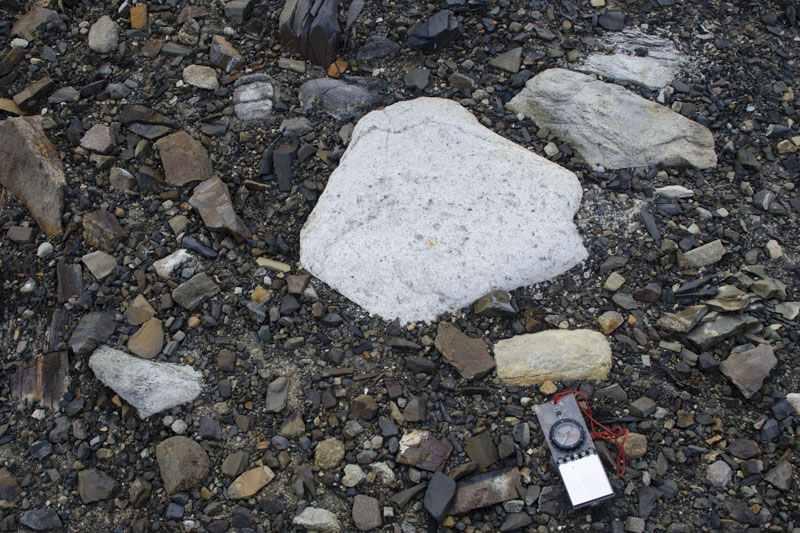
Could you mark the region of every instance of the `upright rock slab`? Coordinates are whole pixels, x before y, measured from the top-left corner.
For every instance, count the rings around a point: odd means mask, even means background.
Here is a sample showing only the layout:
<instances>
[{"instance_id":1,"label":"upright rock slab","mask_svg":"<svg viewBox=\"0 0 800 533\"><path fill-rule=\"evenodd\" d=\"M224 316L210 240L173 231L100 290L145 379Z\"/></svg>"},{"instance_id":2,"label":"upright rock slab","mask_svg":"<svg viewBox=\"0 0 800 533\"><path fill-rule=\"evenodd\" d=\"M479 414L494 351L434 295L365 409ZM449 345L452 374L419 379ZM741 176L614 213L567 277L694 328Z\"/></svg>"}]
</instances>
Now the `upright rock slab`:
<instances>
[{"instance_id":1,"label":"upright rock slab","mask_svg":"<svg viewBox=\"0 0 800 533\"><path fill-rule=\"evenodd\" d=\"M532 118L539 127L560 137L570 143L591 166L613 169L661 165L670 166L688 166L700 169L714 167L717 161L712 133L706 128L674 112L670 109L647 100L619 86L599 81L592 76L561 69L548 69L527 82L525 88L506 105L510 110Z\"/></svg>"},{"instance_id":2,"label":"upright rock slab","mask_svg":"<svg viewBox=\"0 0 800 533\"><path fill-rule=\"evenodd\" d=\"M500 341L494 345L494 350L498 376L508 385L515 386L538 384L546 381L588 379L604 379L610 370L612 362L610 346L604 335L599 332L584 330L550 330L532 334L520 335Z\"/></svg>"},{"instance_id":3,"label":"upright rock slab","mask_svg":"<svg viewBox=\"0 0 800 533\"><path fill-rule=\"evenodd\" d=\"M197 210L206 226L211 230L227 232L243 239L249 238L252 234L244 222L236 213L227 186L218 178L214 178L205 181L195 187L193 194L188 203Z\"/></svg>"},{"instance_id":4,"label":"upright rock slab","mask_svg":"<svg viewBox=\"0 0 800 533\"><path fill-rule=\"evenodd\" d=\"M89 359L89 366L100 380L136 409L142 418L146 418L156 413L194 400L202 391L202 375L188 366L149 361L106 346L100 346Z\"/></svg>"},{"instance_id":5,"label":"upright rock slab","mask_svg":"<svg viewBox=\"0 0 800 533\"><path fill-rule=\"evenodd\" d=\"M47 234L58 235L62 232L61 217L64 207L64 191L66 184L63 167L56 148L47 137L42 128L40 120L34 117L9 118L0 123L0 137L8 142L0 143L0 183L19 199L26 207L41 229Z\"/></svg>"},{"instance_id":6,"label":"upright rock slab","mask_svg":"<svg viewBox=\"0 0 800 533\"><path fill-rule=\"evenodd\" d=\"M299 53L314 64L327 68L337 56L339 40L341 33L338 21L338 8L339 0L286 0L279 18L279 34L282 45L291 52Z\"/></svg>"},{"instance_id":7,"label":"upright rock slab","mask_svg":"<svg viewBox=\"0 0 800 533\"><path fill-rule=\"evenodd\" d=\"M372 112L357 122L348 148L301 232L301 260L305 269L369 311L390 319L399 317L401 321L430 320L441 313L457 309L496 289L508 290L555 277L583 260L587 256L572 220L581 200L581 189L575 175L486 129L465 109L449 99L419 98Z\"/></svg>"}]
</instances>

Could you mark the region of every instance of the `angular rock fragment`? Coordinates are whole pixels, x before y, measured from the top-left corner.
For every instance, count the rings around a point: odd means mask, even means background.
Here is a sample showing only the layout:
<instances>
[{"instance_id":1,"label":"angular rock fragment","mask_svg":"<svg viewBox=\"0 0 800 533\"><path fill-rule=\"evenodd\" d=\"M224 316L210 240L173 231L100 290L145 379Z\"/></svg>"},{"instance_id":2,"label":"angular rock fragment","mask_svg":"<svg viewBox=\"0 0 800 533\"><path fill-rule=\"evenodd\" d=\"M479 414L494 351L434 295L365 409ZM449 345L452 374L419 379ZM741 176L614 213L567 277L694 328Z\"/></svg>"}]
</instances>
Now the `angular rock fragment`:
<instances>
[{"instance_id":1,"label":"angular rock fragment","mask_svg":"<svg viewBox=\"0 0 800 533\"><path fill-rule=\"evenodd\" d=\"M494 67L511 73L515 73L519 71L522 60L522 47L517 47L490 60L489 64Z\"/></svg>"},{"instance_id":2,"label":"angular rock fragment","mask_svg":"<svg viewBox=\"0 0 800 533\"><path fill-rule=\"evenodd\" d=\"M121 225L115 215L103 209L99 209L88 213L82 219L83 232L84 238L89 245L101 248L102 250L109 251L115 250L121 239L127 236L127 233Z\"/></svg>"},{"instance_id":3,"label":"angular rock fragment","mask_svg":"<svg viewBox=\"0 0 800 533\"><path fill-rule=\"evenodd\" d=\"M147 321L155 316L155 311L154 309L147 300L146 297L140 294L131 302L123 316L130 325L139 325Z\"/></svg>"},{"instance_id":4,"label":"angular rock fragment","mask_svg":"<svg viewBox=\"0 0 800 533\"><path fill-rule=\"evenodd\" d=\"M511 289L557 276L587 257L572 220L581 198L581 188L574 174L489 131L457 103L444 99L420 98L373 112L358 121L347 149L301 232L301 260L305 269L369 311L387 318L399 317L402 322L433 319L437 314L466 306L494 289ZM350 253L357 247L362 253Z\"/></svg>"},{"instance_id":5,"label":"angular rock fragment","mask_svg":"<svg viewBox=\"0 0 800 533\"><path fill-rule=\"evenodd\" d=\"M192 258L192 256L186 249L179 249L161 259L154 262L153 266L158 276L163 279L168 279L174 270L188 260Z\"/></svg>"},{"instance_id":6,"label":"angular rock fragment","mask_svg":"<svg viewBox=\"0 0 800 533\"><path fill-rule=\"evenodd\" d=\"M684 253L683 255L688 265L695 268L699 268L711 265L719 262L727 251L721 241L718 239L703 245L695 248Z\"/></svg>"},{"instance_id":7,"label":"angular rock fragment","mask_svg":"<svg viewBox=\"0 0 800 533\"><path fill-rule=\"evenodd\" d=\"M448 476L437 471L431 478L428 484L424 498L424 507L436 522L441 522L448 513L448 509L456 494L456 482Z\"/></svg>"},{"instance_id":8,"label":"angular rock fragment","mask_svg":"<svg viewBox=\"0 0 800 533\"><path fill-rule=\"evenodd\" d=\"M731 285L724 285L719 287L717 295L704 303L711 310L723 312L733 312L740 311L748 305L752 296Z\"/></svg>"},{"instance_id":9,"label":"angular rock fragment","mask_svg":"<svg viewBox=\"0 0 800 533\"><path fill-rule=\"evenodd\" d=\"M271 115L273 106L274 91L272 83L269 81L269 77L259 74L255 75L246 76L237 80L234 91L234 109L238 118L244 120L253 120L266 118Z\"/></svg>"},{"instance_id":10,"label":"angular rock fragment","mask_svg":"<svg viewBox=\"0 0 800 533\"><path fill-rule=\"evenodd\" d=\"M417 49L426 54L432 54L442 49L463 33L463 27L456 17L452 16L445 9L438 12L425 21L417 24L409 31L406 43L409 47Z\"/></svg>"},{"instance_id":11,"label":"angular rock fragment","mask_svg":"<svg viewBox=\"0 0 800 533\"><path fill-rule=\"evenodd\" d=\"M53 352L35 359L12 374L9 380L9 389L13 398L24 399L32 402L39 401L41 406L47 408L55 408L68 390L69 382L68 354L65 350L61 352Z\"/></svg>"},{"instance_id":12,"label":"angular rock fragment","mask_svg":"<svg viewBox=\"0 0 800 533\"><path fill-rule=\"evenodd\" d=\"M40 79L28 86L20 92L14 95L13 100L23 111L33 111L38 104L49 96L55 87L53 80L49 77Z\"/></svg>"},{"instance_id":13,"label":"angular rock fragment","mask_svg":"<svg viewBox=\"0 0 800 533\"><path fill-rule=\"evenodd\" d=\"M36 39L36 32L41 29L47 29L61 23L61 19L57 12L39 6L35 6L16 22L11 29L10 37L19 36L30 41Z\"/></svg>"},{"instance_id":14,"label":"angular rock fragment","mask_svg":"<svg viewBox=\"0 0 800 533\"><path fill-rule=\"evenodd\" d=\"M80 142L81 147L90 151L106 155L113 151L116 145L116 141L113 129L103 124L94 124L84 135Z\"/></svg>"},{"instance_id":15,"label":"angular rock fragment","mask_svg":"<svg viewBox=\"0 0 800 533\"><path fill-rule=\"evenodd\" d=\"M244 222L236 213L227 186L217 177L207 180L196 186L188 203L197 210L206 226L211 230L227 232L241 239L248 239L252 234Z\"/></svg>"},{"instance_id":16,"label":"angular rock fragment","mask_svg":"<svg viewBox=\"0 0 800 533\"><path fill-rule=\"evenodd\" d=\"M73 353L80 355L88 353L92 351L99 345L107 341L116 329L115 316L114 312L97 311L85 315L78 323L69 340L69 346Z\"/></svg>"},{"instance_id":17,"label":"angular rock fragment","mask_svg":"<svg viewBox=\"0 0 800 533\"><path fill-rule=\"evenodd\" d=\"M478 299L473 305L473 310L477 315L487 317L509 317L516 316L517 312L511 302L511 295L506 291L492 291L492 292Z\"/></svg>"},{"instance_id":18,"label":"angular rock fragment","mask_svg":"<svg viewBox=\"0 0 800 533\"><path fill-rule=\"evenodd\" d=\"M480 339L474 339L467 336L450 323L443 322L438 325L435 346L450 364L467 380L473 380L484 376L492 371L495 367L495 363L489 353L485 342Z\"/></svg>"},{"instance_id":19,"label":"angular rock fragment","mask_svg":"<svg viewBox=\"0 0 800 533\"><path fill-rule=\"evenodd\" d=\"M708 308L704 305L688 307L676 313L668 313L659 319L657 323L664 330L677 333L687 333L692 330L708 312Z\"/></svg>"},{"instance_id":20,"label":"angular rock fragment","mask_svg":"<svg viewBox=\"0 0 800 533\"><path fill-rule=\"evenodd\" d=\"M748 399L762 387L764 381L778 361L774 356L772 347L766 344L762 344L752 349L741 351L734 351L727 359L720 364L720 371L737 386L744 397Z\"/></svg>"},{"instance_id":21,"label":"angular rock fragment","mask_svg":"<svg viewBox=\"0 0 800 533\"><path fill-rule=\"evenodd\" d=\"M117 263L116 258L102 251L96 251L85 255L80 259L82 261L97 280L101 281L115 270Z\"/></svg>"},{"instance_id":22,"label":"angular rock fragment","mask_svg":"<svg viewBox=\"0 0 800 533\"><path fill-rule=\"evenodd\" d=\"M119 484L110 476L106 473L95 468L78 471L78 490L83 503L87 504L108 499L116 494L119 490Z\"/></svg>"},{"instance_id":23,"label":"angular rock fragment","mask_svg":"<svg viewBox=\"0 0 800 533\"><path fill-rule=\"evenodd\" d=\"M517 488L521 483L521 475L518 468L514 467L495 471L480 475L459 483L454 500L448 512L453 515L460 514L506 501L518 498Z\"/></svg>"},{"instance_id":24,"label":"angular rock fragment","mask_svg":"<svg viewBox=\"0 0 800 533\"><path fill-rule=\"evenodd\" d=\"M127 345L128 350L140 357L146 359L152 359L161 352L163 346L164 336L161 320L155 318L151 318L142 324L142 325L129 339Z\"/></svg>"},{"instance_id":25,"label":"angular rock fragment","mask_svg":"<svg viewBox=\"0 0 800 533\"><path fill-rule=\"evenodd\" d=\"M216 71L210 67L202 65L189 65L183 69L182 76L184 82L189 85L202 89L214 91L219 88L219 82L217 78Z\"/></svg>"},{"instance_id":26,"label":"angular rock fragment","mask_svg":"<svg viewBox=\"0 0 800 533\"><path fill-rule=\"evenodd\" d=\"M336 533L341 531L341 526L335 514L327 510L308 506L304 508L302 512L294 517L292 521L293 525L302 527L309 531L317 531L323 533Z\"/></svg>"},{"instance_id":27,"label":"angular rock fragment","mask_svg":"<svg viewBox=\"0 0 800 533\"><path fill-rule=\"evenodd\" d=\"M37 509L33 510L28 510L22 513L19 520L22 525L36 531L61 530L62 523L58 513L55 509Z\"/></svg>"},{"instance_id":28,"label":"angular rock fragment","mask_svg":"<svg viewBox=\"0 0 800 533\"><path fill-rule=\"evenodd\" d=\"M561 69L548 69L527 82L525 88L506 105L512 111L533 118L539 127L564 139L572 145L591 166L612 169L661 165L670 166L688 166L702 169L716 166L713 134L706 128L676 113L668 108L649 101L619 86L598 81L594 77Z\"/></svg>"},{"instance_id":29,"label":"angular rock fragment","mask_svg":"<svg viewBox=\"0 0 800 533\"><path fill-rule=\"evenodd\" d=\"M373 35L368 37L364 45L359 48L356 54L357 61L362 62L367 62L394 54L400 49L400 46L387 38L379 35Z\"/></svg>"},{"instance_id":30,"label":"angular rock fragment","mask_svg":"<svg viewBox=\"0 0 800 533\"><path fill-rule=\"evenodd\" d=\"M100 346L89 359L89 365L96 377L137 410L141 418L146 418L156 413L194 400L202 391L202 375L188 366L149 361L106 346Z\"/></svg>"},{"instance_id":31,"label":"angular rock fragment","mask_svg":"<svg viewBox=\"0 0 800 533\"><path fill-rule=\"evenodd\" d=\"M482 469L486 469L499 460L498 450L489 431L483 431L468 440L465 447L465 451L471 460L478 464Z\"/></svg>"},{"instance_id":32,"label":"angular rock fragment","mask_svg":"<svg viewBox=\"0 0 800 533\"><path fill-rule=\"evenodd\" d=\"M103 54L109 53L117 49L119 38L119 26L110 17L104 15L94 23L89 30L88 39L89 48L98 53Z\"/></svg>"},{"instance_id":33,"label":"angular rock fragment","mask_svg":"<svg viewBox=\"0 0 800 533\"><path fill-rule=\"evenodd\" d=\"M213 168L207 152L201 143L192 138L189 134L183 131L179 131L158 140L154 146L158 151L164 168L165 178L170 185L181 186L194 181L204 181L210 179L213 175Z\"/></svg>"},{"instance_id":34,"label":"angular rock fragment","mask_svg":"<svg viewBox=\"0 0 800 533\"><path fill-rule=\"evenodd\" d=\"M747 315L723 315L714 320L703 323L691 331L686 338L701 350L706 350L730 337L744 332L757 326L759 321L755 318Z\"/></svg>"},{"instance_id":35,"label":"angular rock fragment","mask_svg":"<svg viewBox=\"0 0 800 533\"><path fill-rule=\"evenodd\" d=\"M80 295L83 290L82 271L80 264L69 264L62 259L57 262L56 270L58 282L58 287L57 291L59 304L67 301L71 298Z\"/></svg>"},{"instance_id":36,"label":"angular rock fragment","mask_svg":"<svg viewBox=\"0 0 800 533\"><path fill-rule=\"evenodd\" d=\"M120 122L126 126L137 123L141 124L158 125L170 128L175 128L179 126L175 121L165 116L160 114L145 106L138 104L129 104L122 107L117 117Z\"/></svg>"},{"instance_id":37,"label":"angular rock fragment","mask_svg":"<svg viewBox=\"0 0 800 533\"><path fill-rule=\"evenodd\" d=\"M532 334L519 335L497 342L494 347L495 360L499 377L509 385L518 386L535 384L547 381L583 379L604 379L610 370L612 362L610 345L602 333L588 330L549 330Z\"/></svg>"},{"instance_id":38,"label":"angular rock fragment","mask_svg":"<svg viewBox=\"0 0 800 533\"><path fill-rule=\"evenodd\" d=\"M375 530L382 525L382 514L379 500L375 498L360 494L355 496L351 514L354 524L359 531L370 531Z\"/></svg>"},{"instance_id":39,"label":"angular rock fragment","mask_svg":"<svg viewBox=\"0 0 800 533\"><path fill-rule=\"evenodd\" d=\"M200 273L195 275L188 281L178 286L172 293L172 299L177 303L186 309L191 310L198 306L203 300L219 293L219 288L213 280L204 273Z\"/></svg>"},{"instance_id":40,"label":"angular rock fragment","mask_svg":"<svg viewBox=\"0 0 800 533\"><path fill-rule=\"evenodd\" d=\"M0 138L8 141L0 144L0 184L20 200L26 207L41 229L47 234L56 235L61 233L61 216L64 206L64 191L66 184L63 167L56 148L47 137L42 128L40 119L33 117L8 118L0 123Z\"/></svg>"},{"instance_id":41,"label":"angular rock fragment","mask_svg":"<svg viewBox=\"0 0 800 533\"><path fill-rule=\"evenodd\" d=\"M379 106L386 102L385 92L389 89L386 82L377 78L364 78L344 75L342 79L334 79L326 77L309 80L300 86L298 95L304 112L316 109L320 109L340 121L344 121L360 113Z\"/></svg>"},{"instance_id":42,"label":"angular rock fragment","mask_svg":"<svg viewBox=\"0 0 800 533\"><path fill-rule=\"evenodd\" d=\"M22 491L15 476L5 467L0 468L0 500L4 500L8 502L15 502L20 498Z\"/></svg>"},{"instance_id":43,"label":"angular rock fragment","mask_svg":"<svg viewBox=\"0 0 800 533\"><path fill-rule=\"evenodd\" d=\"M186 437L180 436L175 436L162 441L156 448L156 456L160 472L167 494L172 494L190 489L203 480L209 473L209 459L207 454L200 444Z\"/></svg>"},{"instance_id":44,"label":"angular rock fragment","mask_svg":"<svg viewBox=\"0 0 800 533\"><path fill-rule=\"evenodd\" d=\"M209 58L212 63L218 67L222 68L225 72L229 73L235 69L241 68L242 58L241 54L221 35L213 35L209 51Z\"/></svg>"},{"instance_id":45,"label":"angular rock fragment","mask_svg":"<svg viewBox=\"0 0 800 533\"><path fill-rule=\"evenodd\" d=\"M411 430L403 435L400 441L400 447L396 462L429 471L441 471L454 447L447 439L436 439L430 431L422 430Z\"/></svg>"},{"instance_id":46,"label":"angular rock fragment","mask_svg":"<svg viewBox=\"0 0 800 533\"><path fill-rule=\"evenodd\" d=\"M275 475L271 469L267 466L261 466L243 473L234 480L228 488L227 493L229 499L245 499L253 496L274 479Z\"/></svg>"}]
</instances>

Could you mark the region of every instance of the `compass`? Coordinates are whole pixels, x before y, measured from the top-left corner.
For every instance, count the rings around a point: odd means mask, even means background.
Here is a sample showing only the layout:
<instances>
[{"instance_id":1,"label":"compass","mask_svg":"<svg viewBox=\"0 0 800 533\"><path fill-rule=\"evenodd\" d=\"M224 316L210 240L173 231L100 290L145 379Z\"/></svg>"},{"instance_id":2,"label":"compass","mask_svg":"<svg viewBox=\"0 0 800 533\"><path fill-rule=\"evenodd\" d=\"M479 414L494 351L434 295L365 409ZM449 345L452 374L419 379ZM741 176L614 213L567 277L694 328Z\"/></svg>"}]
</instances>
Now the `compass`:
<instances>
[{"instance_id":1,"label":"compass","mask_svg":"<svg viewBox=\"0 0 800 533\"><path fill-rule=\"evenodd\" d=\"M585 435L580 423L573 419L566 418L558 420L551 428L550 433L550 439L553 444L560 449L569 451L578 448L584 441Z\"/></svg>"}]
</instances>

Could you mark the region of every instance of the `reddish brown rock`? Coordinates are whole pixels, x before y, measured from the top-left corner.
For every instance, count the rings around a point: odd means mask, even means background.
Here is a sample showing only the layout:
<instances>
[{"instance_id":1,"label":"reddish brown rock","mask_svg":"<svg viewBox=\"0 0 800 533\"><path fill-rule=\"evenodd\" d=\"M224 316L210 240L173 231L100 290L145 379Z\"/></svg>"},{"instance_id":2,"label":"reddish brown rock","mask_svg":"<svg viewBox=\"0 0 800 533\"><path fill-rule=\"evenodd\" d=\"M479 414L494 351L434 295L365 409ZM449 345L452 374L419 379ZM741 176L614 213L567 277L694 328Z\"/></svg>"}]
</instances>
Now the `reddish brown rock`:
<instances>
[{"instance_id":1,"label":"reddish brown rock","mask_svg":"<svg viewBox=\"0 0 800 533\"><path fill-rule=\"evenodd\" d=\"M170 184L180 186L196 181L204 181L210 179L213 174L212 166L206 150L203 146L184 131L180 131L159 139L155 144L160 156L164 169L166 181Z\"/></svg>"},{"instance_id":2,"label":"reddish brown rock","mask_svg":"<svg viewBox=\"0 0 800 533\"><path fill-rule=\"evenodd\" d=\"M244 239L249 238L251 234L245 223L235 212L227 186L218 178L213 178L205 181L195 187L193 194L188 203L197 210L206 226L212 230L226 232Z\"/></svg>"},{"instance_id":3,"label":"reddish brown rock","mask_svg":"<svg viewBox=\"0 0 800 533\"><path fill-rule=\"evenodd\" d=\"M489 354L486 344L481 339L474 339L467 336L450 323L442 322L437 329L437 336L435 342L435 346L445 358L465 379L472 380L485 376L495 368L495 362Z\"/></svg>"},{"instance_id":4,"label":"reddish brown rock","mask_svg":"<svg viewBox=\"0 0 800 533\"><path fill-rule=\"evenodd\" d=\"M135 30L147 31L147 4L141 3L130 8L130 20L131 28Z\"/></svg>"},{"instance_id":5,"label":"reddish brown rock","mask_svg":"<svg viewBox=\"0 0 800 533\"><path fill-rule=\"evenodd\" d=\"M155 316L155 310L150 304L144 296L140 294L132 301L125 313L124 316L129 325L139 325L149 320Z\"/></svg>"},{"instance_id":6,"label":"reddish brown rock","mask_svg":"<svg viewBox=\"0 0 800 533\"><path fill-rule=\"evenodd\" d=\"M84 238L90 246L98 247L107 251L113 251L120 240L126 237L127 233L119 223L118 219L111 213L102 209L98 209L85 215L82 221Z\"/></svg>"},{"instance_id":7,"label":"reddish brown rock","mask_svg":"<svg viewBox=\"0 0 800 533\"><path fill-rule=\"evenodd\" d=\"M398 463L429 471L440 471L453 450L453 446L447 439L436 439L430 431L411 430L403 435L400 441L400 448L396 459Z\"/></svg>"},{"instance_id":8,"label":"reddish brown rock","mask_svg":"<svg viewBox=\"0 0 800 533\"><path fill-rule=\"evenodd\" d=\"M62 398L67 391L69 383L69 365L67 351L54 352L38 358L21 368L11 375L9 384L12 397L32 401L40 401L42 407L54 408Z\"/></svg>"},{"instance_id":9,"label":"reddish brown rock","mask_svg":"<svg viewBox=\"0 0 800 533\"><path fill-rule=\"evenodd\" d=\"M55 147L49 140L43 130L39 119L35 117L19 117L0 121L0 139L7 141L0 144L0 183L19 199L26 207L41 229L48 234L57 235L61 233L61 216L64 206L64 189L66 185L62 164Z\"/></svg>"}]
</instances>

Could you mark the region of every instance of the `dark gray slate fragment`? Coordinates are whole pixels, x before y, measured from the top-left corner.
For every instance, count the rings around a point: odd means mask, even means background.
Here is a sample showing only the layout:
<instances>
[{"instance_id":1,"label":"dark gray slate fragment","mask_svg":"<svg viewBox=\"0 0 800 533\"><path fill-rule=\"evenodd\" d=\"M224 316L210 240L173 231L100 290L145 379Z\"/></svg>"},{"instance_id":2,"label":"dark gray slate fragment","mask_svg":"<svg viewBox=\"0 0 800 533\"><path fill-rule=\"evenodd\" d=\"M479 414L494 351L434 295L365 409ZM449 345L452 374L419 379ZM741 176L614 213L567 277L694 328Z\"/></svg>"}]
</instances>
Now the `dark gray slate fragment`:
<instances>
[{"instance_id":1,"label":"dark gray slate fragment","mask_svg":"<svg viewBox=\"0 0 800 533\"><path fill-rule=\"evenodd\" d=\"M449 14L445 9L437 13L427 20L417 25L411 29L406 43L409 47L417 49L426 54L432 54L440 50L463 33L463 28L457 18Z\"/></svg>"},{"instance_id":2,"label":"dark gray slate fragment","mask_svg":"<svg viewBox=\"0 0 800 533\"><path fill-rule=\"evenodd\" d=\"M273 161L275 173L278 179L279 189L282 193L291 191L293 179L292 161L294 161L297 151L297 146L289 144L284 144L273 152Z\"/></svg>"},{"instance_id":3,"label":"dark gray slate fragment","mask_svg":"<svg viewBox=\"0 0 800 533\"><path fill-rule=\"evenodd\" d=\"M358 62L367 62L372 60L382 58L394 54L399 50L400 46L384 36L373 35L368 38L363 46L359 48L356 54L356 58Z\"/></svg>"},{"instance_id":4,"label":"dark gray slate fragment","mask_svg":"<svg viewBox=\"0 0 800 533\"><path fill-rule=\"evenodd\" d=\"M85 354L91 352L100 344L106 342L116 329L115 314L111 312L92 312L82 318L76 327L69 341L70 349L76 354Z\"/></svg>"},{"instance_id":5,"label":"dark gray slate fragment","mask_svg":"<svg viewBox=\"0 0 800 533\"><path fill-rule=\"evenodd\" d=\"M388 91L388 84L383 80L376 78L368 78L345 76L341 79L336 79L325 77L306 81L299 89L299 98L305 112L315 109L321 109L338 120L342 121L347 120L360 113L387 103L387 99L385 95Z\"/></svg>"},{"instance_id":6,"label":"dark gray slate fragment","mask_svg":"<svg viewBox=\"0 0 800 533\"><path fill-rule=\"evenodd\" d=\"M183 307L190 310L195 308L206 298L214 295L219 292L219 287L204 273L200 273L191 278L190 280L178 286L172 293L172 297L174 301Z\"/></svg>"},{"instance_id":7,"label":"dark gray slate fragment","mask_svg":"<svg viewBox=\"0 0 800 533\"><path fill-rule=\"evenodd\" d=\"M36 531L44 531L58 529L62 528L62 524L57 512L51 509L38 509L23 512L20 518L20 523L25 526Z\"/></svg>"},{"instance_id":8,"label":"dark gray slate fragment","mask_svg":"<svg viewBox=\"0 0 800 533\"><path fill-rule=\"evenodd\" d=\"M447 514L448 509L455 496L456 490L456 482L448 476L437 471L435 472L428 485L424 498L424 505L426 509L437 522L441 522Z\"/></svg>"}]
</instances>

